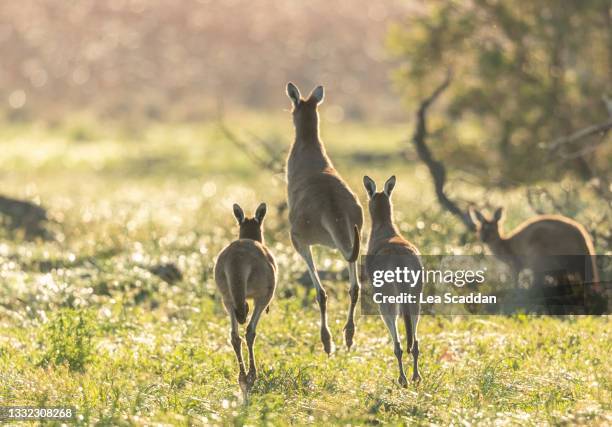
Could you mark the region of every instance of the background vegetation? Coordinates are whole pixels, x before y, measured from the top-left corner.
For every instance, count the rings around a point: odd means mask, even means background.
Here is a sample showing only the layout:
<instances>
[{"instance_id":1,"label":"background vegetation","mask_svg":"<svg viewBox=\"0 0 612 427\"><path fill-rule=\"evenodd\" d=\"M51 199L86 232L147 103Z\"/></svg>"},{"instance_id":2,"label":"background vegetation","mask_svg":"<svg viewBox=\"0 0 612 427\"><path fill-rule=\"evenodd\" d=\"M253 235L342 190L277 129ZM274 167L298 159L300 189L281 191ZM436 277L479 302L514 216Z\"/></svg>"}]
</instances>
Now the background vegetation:
<instances>
[{"instance_id":1,"label":"background vegetation","mask_svg":"<svg viewBox=\"0 0 612 427\"><path fill-rule=\"evenodd\" d=\"M405 92L423 97L442 81L448 69L454 70L457 78L449 90L446 107L439 115L440 126L437 130L436 141L458 155L461 162L473 171L495 165L495 171L486 177L504 185L519 185L543 179L552 179L569 171L586 180L611 167L609 143L604 157L588 153L577 156L551 156L545 146L559 137L610 118L612 107L605 108L612 89L612 20L609 0L565 1L554 0L530 4L513 1L474 0L466 2L433 1L423 10L392 26L389 45L393 54L403 60L394 77ZM594 143L603 145L604 139Z\"/></svg>"},{"instance_id":2,"label":"background vegetation","mask_svg":"<svg viewBox=\"0 0 612 427\"><path fill-rule=\"evenodd\" d=\"M408 423L612 424L611 317L425 316L419 328L423 382L417 387L397 388L394 355L382 321L375 316L359 316L354 350L348 352L341 346L341 330L348 305L348 287L338 255L326 250L317 251L317 264L327 272L330 324L339 351L328 358L319 346L317 306L299 258L288 242L282 158L293 136L284 85L290 78L304 88L319 82L327 84L327 98L322 107L322 133L337 167L365 205L361 179L365 173L380 181L396 173L396 218L403 233L426 254L471 254L486 251L455 217L438 208L428 173L410 144L412 110L442 81L450 65L454 80L430 112L429 146L448 167L447 193L463 204L507 207L507 230L538 212L563 213L583 222L593 234L598 254L610 254L610 205L603 185L611 163L609 135L596 134L571 146L573 151L593 147L580 155L597 176L588 178L574 161L535 162L548 154L545 143L608 118L601 96L610 90L605 2L545 2L539 7L517 2L401 2L355 8L354 2L215 2L158 3L131 1L61 3L52 0L0 5L1 89L5 101L0 141L0 405L73 405L83 425L205 424ZM211 278L215 255L237 235L230 205L237 201L250 213L261 200L270 204L265 235L281 269L276 299L257 330L260 378L248 404L242 403L226 317ZM561 33L562 78L549 67L559 22L568 24ZM514 64L522 59L536 82L524 81ZM525 37L508 36L506 27ZM389 78L394 70L395 92Z\"/></svg>"}]
</instances>

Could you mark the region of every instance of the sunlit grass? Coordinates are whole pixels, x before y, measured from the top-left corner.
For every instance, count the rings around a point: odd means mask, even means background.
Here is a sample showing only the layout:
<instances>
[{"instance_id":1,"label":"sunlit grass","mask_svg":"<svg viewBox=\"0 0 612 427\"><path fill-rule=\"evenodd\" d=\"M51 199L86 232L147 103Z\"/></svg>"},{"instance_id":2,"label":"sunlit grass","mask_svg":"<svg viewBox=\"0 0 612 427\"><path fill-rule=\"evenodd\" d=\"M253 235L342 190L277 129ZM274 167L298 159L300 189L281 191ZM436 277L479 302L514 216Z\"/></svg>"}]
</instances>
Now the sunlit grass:
<instances>
[{"instance_id":1,"label":"sunlit grass","mask_svg":"<svg viewBox=\"0 0 612 427\"><path fill-rule=\"evenodd\" d=\"M297 282L305 269L289 242L285 219L275 208L286 199L283 177L255 167L248 157L223 137L215 123L149 126L135 133L87 122L80 125L6 127L2 132L0 167L4 195L36 201L48 209L54 241L21 241L18 234L3 230L0 245L0 405L75 405L82 424L210 423L214 424L309 423L367 424L380 421L393 423L556 424L611 423L611 326L609 317L424 317L419 328L423 383L405 390L396 386L396 362L383 323L375 316L359 316L355 348L349 353L342 346L342 330L348 304L347 283L326 283L330 297L330 325L338 350L331 358L324 355L318 337L318 312L313 292ZM237 383L237 369L228 336L228 320L216 294L211 272L217 252L237 235L230 204L237 201L250 213L261 200L269 203L266 238L280 265L277 298L259 326L257 348L261 374L248 404L244 405ZM366 173L378 180L397 174L396 219L404 234L418 245L423 254L482 251L472 236L466 236L456 220L438 209L424 166L398 156L379 164L360 163L349 157L356 151L393 153L405 146L405 126L323 123L323 135L338 168L366 205L360 177ZM448 190L461 197L507 206L509 227L534 214L520 189L500 193L451 179ZM254 114L225 117L241 136L277 137L281 151L292 139L289 114L281 111L266 120ZM599 215L602 208L585 192L577 204L577 217L584 222ZM172 262L182 271L183 279L170 285L151 272L153 266ZM81 316L89 318L80 334L59 334L58 318L71 325ZM318 251L317 263L339 269L336 255L329 251ZM73 353L75 343L91 348Z\"/></svg>"}]
</instances>

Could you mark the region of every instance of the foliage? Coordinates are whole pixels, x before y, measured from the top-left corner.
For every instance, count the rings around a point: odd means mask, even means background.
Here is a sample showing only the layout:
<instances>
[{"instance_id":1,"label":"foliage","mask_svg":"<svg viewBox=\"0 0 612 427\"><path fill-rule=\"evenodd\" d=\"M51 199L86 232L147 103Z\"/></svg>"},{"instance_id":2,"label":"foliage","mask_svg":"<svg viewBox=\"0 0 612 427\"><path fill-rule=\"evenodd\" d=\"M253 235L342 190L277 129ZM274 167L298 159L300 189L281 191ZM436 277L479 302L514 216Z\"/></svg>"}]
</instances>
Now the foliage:
<instances>
[{"instance_id":1,"label":"foliage","mask_svg":"<svg viewBox=\"0 0 612 427\"><path fill-rule=\"evenodd\" d=\"M456 77L444 98L448 100L444 116L437 116L436 144L444 146L444 152L449 159L458 159L457 166L466 169L481 169L498 171L482 177L484 182L493 181L514 185L544 178L554 178L569 169L588 180L591 176L589 168L609 169L612 158L610 148L602 147L598 156L592 154L566 161L550 158L541 145L578 129L607 119L607 112L601 98L602 94L612 91L610 76L612 68L612 21L609 0L568 1L554 0L535 2L480 0L466 1L433 1L392 27L389 38L389 46L393 55L402 62L395 74L399 87L413 99L426 97L441 81L449 68Z\"/></svg>"}]
</instances>

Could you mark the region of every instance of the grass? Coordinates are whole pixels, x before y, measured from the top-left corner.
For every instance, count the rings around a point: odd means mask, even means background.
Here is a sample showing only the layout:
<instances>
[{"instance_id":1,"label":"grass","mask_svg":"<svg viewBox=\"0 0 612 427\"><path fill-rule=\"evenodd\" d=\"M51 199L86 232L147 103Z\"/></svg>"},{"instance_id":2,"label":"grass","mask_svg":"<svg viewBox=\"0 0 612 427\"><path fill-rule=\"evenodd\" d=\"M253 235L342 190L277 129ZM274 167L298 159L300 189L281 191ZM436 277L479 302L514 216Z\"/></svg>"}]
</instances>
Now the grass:
<instances>
[{"instance_id":1,"label":"grass","mask_svg":"<svg viewBox=\"0 0 612 427\"><path fill-rule=\"evenodd\" d=\"M612 422L611 317L464 316L425 316L419 326L422 384L399 389L392 347L382 321L377 316L359 316L354 350L347 352L342 343L342 328L348 304L347 282L328 282L330 327L338 350L331 358L323 354L318 335L318 311L313 292L297 282L305 269L289 243L284 217L271 207L266 224L266 239L281 269L276 298L260 324L256 348L260 375L248 404L244 404L237 383L237 367L228 337L228 319L221 306L211 274L215 255L237 235L230 205L237 201L250 213L263 199L273 208L285 199L283 179L256 167L211 124L153 125L134 131L87 121L52 127L32 124L7 126L0 132L2 193L38 202L48 209L53 241L24 241L18 232L2 230L0 245L0 405L67 405L77 407L79 424L121 425L170 424L379 424L604 424ZM438 210L424 167L398 158L375 164L355 161L350 155L354 150L394 153L408 134L403 126L325 123L322 131L338 167L364 203L361 176L365 173L380 181L394 172L398 177L395 197L399 227L425 254L482 252L483 248L449 215ZM521 189L497 193L464 183L451 173L450 192L477 200L483 197L507 207L509 228L533 214ZM290 140L289 116L266 119L246 113L230 123L240 123L239 130ZM584 190L574 205L577 219L588 223L605 209ZM181 280L170 285L150 272L154 266L173 262L183 274ZM320 249L316 255L319 267L340 270L343 266L332 252ZM553 193L560 185L548 185Z\"/></svg>"}]
</instances>

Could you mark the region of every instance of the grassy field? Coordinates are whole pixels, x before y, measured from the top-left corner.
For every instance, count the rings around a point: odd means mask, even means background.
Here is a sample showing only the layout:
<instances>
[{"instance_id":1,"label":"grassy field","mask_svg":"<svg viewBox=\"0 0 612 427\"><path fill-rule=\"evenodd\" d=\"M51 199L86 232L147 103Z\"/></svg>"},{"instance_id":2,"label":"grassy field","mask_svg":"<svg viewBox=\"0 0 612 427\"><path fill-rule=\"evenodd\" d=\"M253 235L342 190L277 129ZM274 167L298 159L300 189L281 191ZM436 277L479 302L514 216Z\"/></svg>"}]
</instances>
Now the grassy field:
<instances>
[{"instance_id":1,"label":"grassy field","mask_svg":"<svg viewBox=\"0 0 612 427\"><path fill-rule=\"evenodd\" d=\"M318 311L313 290L297 282L305 267L290 245L284 216L276 208L285 198L283 177L257 167L211 124L156 125L139 128L105 127L84 119L61 125L10 125L0 131L0 174L2 195L40 202L48 211L52 241L25 241L18 231L2 230L0 237L0 405L69 405L77 408L79 424L123 425L168 424L353 424L444 424L467 425L612 424L612 322L610 317L442 317L424 316L419 328L422 384L402 389L396 385L396 366L391 344L381 319L375 316L358 316L355 347L348 353L342 344L342 330L348 305L348 283L328 281L330 325L338 351L329 358L323 353L318 334ZM325 123L322 132L338 168L365 204L361 178L364 172L379 181L396 173L396 217L405 236L414 241L424 254L482 252L483 248L463 232L456 220L438 209L425 169L418 163L397 159L360 161L352 152L394 154L410 134L406 126ZM230 205L238 201L249 215L261 200L270 204L265 235L280 267L276 299L260 323L256 347L260 376L248 403L244 404L237 382L238 371L229 339L229 325L211 275L216 254L237 235ZM291 133L289 116L281 114L272 121L248 114L228 119L242 136L247 130L279 141L278 150L286 149ZM526 202L523 189L506 192L486 191L488 202L507 206L509 227L534 214ZM584 193L575 204L575 216L584 222L600 216L602 209ZM462 182L454 174L448 190L481 201L486 190ZM321 250L315 255L320 268L340 271L344 266L333 252ZM177 266L183 278L171 284L151 272L167 262Z\"/></svg>"}]
</instances>

